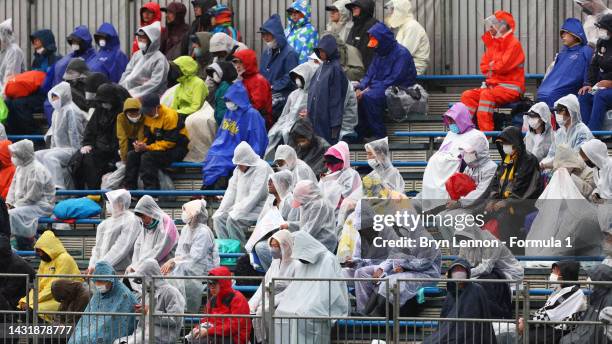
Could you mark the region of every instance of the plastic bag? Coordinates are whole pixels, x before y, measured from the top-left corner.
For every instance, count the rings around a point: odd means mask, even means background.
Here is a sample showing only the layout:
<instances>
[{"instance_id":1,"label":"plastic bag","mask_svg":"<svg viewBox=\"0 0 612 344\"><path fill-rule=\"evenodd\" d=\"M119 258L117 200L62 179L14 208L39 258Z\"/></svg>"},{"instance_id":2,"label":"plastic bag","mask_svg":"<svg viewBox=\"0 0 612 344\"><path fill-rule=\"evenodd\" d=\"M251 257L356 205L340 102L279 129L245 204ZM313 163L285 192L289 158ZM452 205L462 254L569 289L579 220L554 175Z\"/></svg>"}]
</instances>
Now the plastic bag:
<instances>
[{"instance_id":1,"label":"plastic bag","mask_svg":"<svg viewBox=\"0 0 612 344\"><path fill-rule=\"evenodd\" d=\"M239 240L233 239L215 239L215 242L218 248L219 254L228 253L241 253L241 244ZM232 266L236 265L237 258L221 258L220 265L224 265L226 266L230 265Z\"/></svg>"},{"instance_id":2,"label":"plastic bag","mask_svg":"<svg viewBox=\"0 0 612 344\"><path fill-rule=\"evenodd\" d=\"M213 142L216 136L217 126L214 116L214 109L206 102L204 102L203 106L198 110L187 117L185 124L189 137L188 152L183 161L192 162L200 162L204 161L209 149Z\"/></svg>"},{"instance_id":3,"label":"plastic bag","mask_svg":"<svg viewBox=\"0 0 612 344\"><path fill-rule=\"evenodd\" d=\"M36 92L42 85L46 77L46 73L41 71L26 71L26 72L16 75L10 78L7 82L4 88L4 92L7 98L16 99L26 97Z\"/></svg>"},{"instance_id":4,"label":"plastic bag","mask_svg":"<svg viewBox=\"0 0 612 344\"><path fill-rule=\"evenodd\" d=\"M465 174L458 172L454 174L446 181L445 186L451 200L458 200L468 194L472 191L476 189L476 185L472 178Z\"/></svg>"},{"instance_id":5,"label":"plastic bag","mask_svg":"<svg viewBox=\"0 0 612 344\"><path fill-rule=\"evenodd\" d=\"M116 190L120 188L123 182L125 175L125 171L126 167L123 162L117 162L117 169L102 176L101 187L104 190Z\"/></svg>"},{"instance_id":6,"label":"plastic bag","mask_svg":"<svg viewBox=\"0 0 612 344\"><path fill-rule=\"evenodd\" d=\"M408 117L411 115L426 115L428 112L428 100L429 96L426 90L421 85L415 84L414 86L407 88L396 86L392 86L386 89L385 93L388 110L387 116L392 122L402 123L408 121Z\"/></svg>"},{"instance_id":7,"label":"plastic bag","mask_svg":"<svg viewBox=\"0 0 612 344\"><path fill-rule=\"evenodd\" d=\"M99 204L86 197L82 198L70 199L64 200L56 204L53 213L56 218L65 220L72 219L83 219L92 217L101 214L101 208Z\"/></svg>"}]
</instances>

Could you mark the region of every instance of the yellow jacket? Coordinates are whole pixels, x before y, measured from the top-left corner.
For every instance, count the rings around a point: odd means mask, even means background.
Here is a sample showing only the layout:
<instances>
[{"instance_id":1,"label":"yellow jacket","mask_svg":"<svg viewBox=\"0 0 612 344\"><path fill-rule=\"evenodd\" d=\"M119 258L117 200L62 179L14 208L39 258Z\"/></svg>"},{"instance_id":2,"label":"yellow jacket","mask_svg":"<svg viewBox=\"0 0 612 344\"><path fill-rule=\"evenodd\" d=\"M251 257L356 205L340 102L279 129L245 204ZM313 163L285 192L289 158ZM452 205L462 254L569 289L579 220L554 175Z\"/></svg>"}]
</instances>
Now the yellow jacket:
<instances>
[{"instance_id":1,"label":"yellow jacket","mask_svg":"<svg viewBox=\"0 0 612 344\"><path fill-rule=\"evenodd\" d=\"M182 130L177 130L178 126L179 116L176 111L163 105L160 105L157 118L155 118L148 116L144 116L144 133L145 137L144 141L147 145L147 151L164 151L172 149L179 143L187 145L188 141L188 134L186 128L183 126Z\"/></svg>"},{"instance_id":2,"label":"yellow jacket","mask_svg":"<svg viewBox=\"0 0 612 344\"><path fill-rule=\"evenodd\" d=\"M135 141L143 141L145 137L144 134L144 120L142 117L137 123L133 123L129 121L126 115L123 112L118 115L117 120L117 128L116 128L120 151L121 160L125 162L127 159L127 154L130 149L131 143Z\"/></svg>"},{"instance_id":3,"label":"yellow jacket","mask_svg":"<svg viewBox=\"0 0 612 344\"><path fill-rule=\"evenodd\" d=\"M36 243L35 248L40 249L53 259L49 262L41 261L36 275L51 275L55 274L62 275L68 274L73 275L79 275L80 273L77 264L73 258L65 249L60 240L50 231L45 231L40 237ZM58 311L60 303L53 298L51 291L51 286L54 280L65 279L65 277L60 278L48 277L38 277L38 311ZM29 298L29 307L33 309L33 303L34 291L30 289ZM43 316L46 320L51 321L53 316ZM25 297L20 300L19 304L26 303ZM74 280L81 280L79 277Z\"/></svg>"}]
</instances>

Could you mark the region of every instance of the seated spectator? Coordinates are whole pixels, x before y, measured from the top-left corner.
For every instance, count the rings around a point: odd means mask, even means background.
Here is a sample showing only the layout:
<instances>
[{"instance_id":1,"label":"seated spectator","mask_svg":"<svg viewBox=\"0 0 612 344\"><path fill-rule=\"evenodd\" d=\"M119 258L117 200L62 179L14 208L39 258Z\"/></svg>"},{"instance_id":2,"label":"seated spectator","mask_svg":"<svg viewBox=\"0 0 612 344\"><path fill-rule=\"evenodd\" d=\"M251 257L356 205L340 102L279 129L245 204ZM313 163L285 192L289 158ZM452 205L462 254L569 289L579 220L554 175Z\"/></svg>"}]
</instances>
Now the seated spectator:
<instances>
[{"instance_id":1,"label":"seated spectator","mask_svg":"<svg viewBox=\"0 0 612 344\"><path fill-rule=\"evenodd\" d=\"M151 196L145 195L139 200L134 209L134 213L142 220L142 227L136 240L131 261L131 265L125 271L129 273L134 273L139 265L149 258L154 258L159 264L163 264L170 259L177 243L179 235L173 219L162 210Z\"/></svg>"},{"instance_id":2,"label":"seated spectator","mask_svg":"<svg viewBox=\"0 0 612 344\"><path fill-rule=\"evenodd\" d=\"M248 302L251 314L255 314L260 317L264 312L270 312L270 302L268 288L274 288L274 308L283 301L284 295L284 291L291 282L287 280L277 280L272 284L272 278L293 278L298 262L292 259L292 255L294 243L290 232L286 231L278 231L272 235L268 241L269 246L273 260L269 269L267 269L264 280L255 293ZM253 327L257 342L265 342L270 335L267 331L267 328L259 318L253 319ZM264 300L263 293L266 293L265 298L266 304L263 305Z\"/></svg>"},{"instance_id":3,"label":"seated spectator","mask_svg":"<svg viewBox=\"0 0 612 344\"><path fill-rule=\"evenodd\" d=\"M238 77L242 82L248 92L249 98L252 105L261 115L266 121L267 128L271 127L276 117L273 117L272 107L273 95L270 91L270 84L263 75L258 72L257 59L255 51L247 49L235 53L232 61L237 72Z\"/></svg>"},{"instance_id":4,"label":"seated spectator","mask_svg":"<svg viewBox=\"0 0 612 344\"><path fill-rule=\"evenodd\" d=\"M523 117L523 129L528 128L524 139L527 151L535 156L541 162L547 155L552 144L554 134L551 119L551 113L547 104L543 102L540 102L533 105Z\"/></svg>"},{"instance_id":5,"label":"seated spectator","mask_svg":"<svg viewBox=\"0 0 612 344\"><path fill-rule=\"evenodd\" d=\"M93 36L99 48L89 69L94 72L101 72L105 74L111 82L115 83L119 82L121 76L125 70L129 60L125 53L122 52L118 33L112 24L108 23L103 23Z\"/></svg>"},{"instance_id":6,"label":"seated spectator","mask_svg":"<svg viewBox=\"0 0 612 344\"><path fill-rule=\"evenodd\" d=\"M272 103L274 118L278 118L284 107L288 96L295 88L289 74L299 63L299 55L288 42L285 35L279 14L274 14L265 22L259 30L261 34L266 46L261 54L259 67L261 73L269 82L271 86L272 98Z\"/></svg>"},{"instance_id":7,"label":"seated spectator","mask_svg":"<svg viewBox=\"0 0 612 344\"><path fill-rule=\"evenodd\" d=\"M360 52L354 46L346 44L344 40L342 40L339 35L331 32L331 35L336 39L337 49L338 47L340 65L341 65L349 81L359 81L364 77L365 73L365 69L362 61ZM330 33L326 31L323 36L330 34ZM352 90L352 83L351 85L351 92Z\"/></svg>"},{"instance_id":8,"label":"seated spectator","mask_svg":"<svg viewBox=\"0 0 612 344\"><path fill-rule=\"evenodd\" d=\"M240 32L233 25L232 21L234 14L231 8L227 6L222 4L218 4L213 7L209 10L211 18L211 24L213 27L211 31L213 34L220 33L225 33L235 41L241 41L242 39Z\"/></svg>"},{"instance_id":9,"label":"seated spectator","mask_svg":"<svg viewBox=\"0 0 612 344\"><path fill-rule=\"evenodd\" d=\"M38 239L34 247L37 255L40 259L40 264L36 275L51 275L46 277L38 277L38 285L34 288L38 288L37 299L34 299L34 290L30 290L28 298L24 297L19 300L19 308L22 310L33 310L35 301L38 307L37 310L41 312L54 312L59 310L60 303L54 299L51 290L53 282L59 278L50 276L56 275L79 275L80 273L76 262L72 256L67 252L62 243L54 234L52 231L46 230ZM48 322L52 321L53 316L48 314L41 317ZM81 280L79 277L73 280Z\"/></svg>"},{"instance_id":10,"label":"seated spectator","mask_svg":"<svg viewBox=\"0 0 612 344\"><path fill-rule=\"evenodd\" d=\"M326 6L325 9L329 14L329 19L326 25L326 31L330 32L337 35L336 39L338 42L338 37L344 42L348 37L350 31L353 26L352 17L351 11L345 6L351 2L351 0L339 0L334 2L330 5Z\"/></svg>"},{"instance_id":11,"label":"seated spectator","mask_svg":"<svg viewBox=\"0 0 612 344\"><path fill-rule=\"evenodd\" d=\"M249 314L249 305L247 299L238 291L232 288L231 273L227 267L223 266L211 270L208 275L212 277L220 277L208 280L209 297L204 312L211 315L228 315L233 314L245 316ZM245 317L238 317L234 318L213 316L214 317L203 317L200 324L193 329L188 336L190 343L230 342L236 344L248 344L252 328L251 321Z\"/></svg>"},{"instance_id":12,"label":"seated spectator","mask_svg":"<svg viewBox=\"0 0 612 344\"><path fill-rule=\"evenodd\" d=\"M119 153L121 160L124 164L127 162L128 152L134 150L134 142L142 142L145 140L144 129L144 121L143 117L140 113L141 103L137 98L127 98L123 105L123 112L117 116L117 125L116 130L119 147Z\"/></svg>"},{"instance_id":13,"label":"seated spectator","mask_svg":"<svg viewBox=\"0 0 612 344\"><path fill-rule=\"evenodd\" d=\"M612 286L605 284L591 285L593 292L590 297L586 311L580 319L582 321L598 321L600 317L603 313L605 308L612 306ZM606 332L601 326L583 325L579 324L569 333L562 337L559 343L564 344L593 343L606 343ZM588 274L591 281L603 282L612 280L612 267L604 264L599 264Z\"/></svg>"},{"instance_id":14,"label":"seated spectator","mask_svg":"<svg viewBox=\"0 0 612 344\"><path fill-rule=\"evenodd\" d=\"M274 313L275 317L274 335L282 343L294 342L300 343L312 338L330 338L332 322L328 320L312 319L293 319L283 318L283 316L322 317L328 317L332 318L349 316L349 301L346 283L342 281L303 281L292 281L283 292L283 296ZM292 234L294 245L291 257L294 261L298 260L302 263L295 265L294 278L335 279L342 278L342 270L335 255L328 251L323 244L304 231L299 231Z\"/></svg>"},{"instance_id":15,"label":"seated spectator","mask_svg":"<svg viewBox=\"0 0 612 344\"><path fill-rule=\"evenodd\" d=\"M28 262L23 259L12 250L10 242L10 237L3 234L0 237L0 259L2 263L0 266L0 273L3 277L0 277L0 310L8 311L12 311L16 309L20 299L25 297L28 289L27 281L33 282L36 274ZM28 281L24 276L20 277L10 276L6 274L17 274L28 275Z\"/></svg>"},{"instance_id":16,"label":"seated spectator","mask_svg":"<svg viewBox=\"0 0 612 344\"><path fill-rule=\"evenodd\" d=\"M317 178L311 168L303 161L298 158L296 152L291 146L285 145L280 145L276 151L274 159L274 165L281 170L289 170L293 175L293 182L296 183L303 180L309 180L317 184Z\"/></svg>"},{"instance_id":17,"label":"seated spectator","mask_svg":"<svg viewBox=\"0 0 612 344\"><path fill-rule=\"evenodd\" d=\"M99 276L110 276L118 274L107 261L100 261L96 263L92 279L96 289L84 312L115 313L133 313L138 302L135 296L118 277L96 277ZM133 332L136 324L136 318L131 315L115 315L111 316L101 315L83 315L75 327L69 342L69 344L90 344L102 342L107 343L111 343L116 339L127 335Z\"/></svg>"},{"instance_id":18,"label":"seated spectator","mask_svg":"<svg viewBox=\"0 0 612 344\"><path fill-rule=\"evenodd\" d=\"M486 319L491 318L486 292L486 285L483 286L478 283L452 281L456 279L470 279L471 265L464 259L459 258L453 262L447 271L447 294L440 315L441 318L469 318ZM443 321L439 322L437 331L424 339L423 344L429 344L449 342L450 343L469 343L473 344L482 343L496 343L493 328L489 322L478 322Z\"/></svg>"},{"instance_id":19,"label":"seated spectator","mask_svg":"<svg viewBox=\"0 0 612 344\"><path fill-rule=\"evenodd\" d=\"M222 123L217 132L215 140L209 150L202 169L203 175L203 188L208 188L212 189L224 188L222 185L227 183L228 176L234 168L232 161L232 157L236 148L240 142L244 141L254 150L257 155L263 156L268 143L266 134L264 118L252 107L249 101L247 91L241 82L235 82L227 91L224 98L228 110L225 115Z\"/></svg>"},{"instance_id":20,"label":"seated spectator","mask_svg":"<svg viewBox=\"0 0 612 344\"><path fill-rule=\"evenodd\" d=\"M4 199L6 199L12 182L13 181L16 168L12 161L9 146L13 143L8 140L1 140L0 143L0 196Z\"/></svg>"},{"instance_id":21,"label":"seated spectator","mask_svg":"<svg viewBox=\"0 0 612 344\"><path fill-rule=\"evenodd\" d=\"M269 143L265 155L266 159L271 159L274 155L276 148L281 144L288 144L289 140L289 134L291 129L299 118L307 111L308 93L310 89L310 84L318 66L312 63L308 62L299 65L290 72L290 76L298 88L289 94L287 101L280 116L268 132Z\"/></svg>"},{"instance_id":22,"label":"seated spectator","mask_svg":"<svg viewBox=\"0 0 612 344\"><path fill-rule=\"evenodd\" d=\"M349 197L352 193L361 189L362 185L359 173L350 166L350 152L348 146L344 141L340 141L339 143L331 147L324 153L324 160L325 166L329 172L328 174L321 177L319 185L324 196L329 200L331 205L335 208L339 208L343 200Z\"/></svg>"},{"instance_id":23,"label":"seated spectator","mask_svg":"<svg viewBox=\"0 0 612 344\"><path fill-rule=\"evenodd\" d=\"M131 201L131 195L129 191L122 189L108 192L105 195L107 200L106 205L106 210L110 213L110 217L105 218L96 228L96 243L92 250L86 274L91 275L94 271L97 263L103 261L109 264L116 271L123 271L130 265L134 246L137 238L141 232L141 224L138 218L129 209Z\"/></svg>"},{"instance_id":24,"label":"seated spectator","mask_svg":"<svg viewBox=\"0 0 612 344\"><path fill-rule=\"evenodd\" d=\"M157 94L159 97L165 91L169 68L169 64L166 58L160 50L160 44L161 26L158 21L150 25L146 26L139 29L136 34L138 42L139 49L132 57L121 77L119 84L128 90L133 98L140 98L148 94Z\"/></svg>"},{"instance_id":25,"label":"seated spectator","mask_svg":"<svg viewBox=\"0 0 612 344\"><path fill-rule=\"evenodd\" d=\"M234 39L224 32L216 32L210 39L210 52L214 58L215 62L226 61L232 61L235 52L249 49L246 45Z\"/></svg>"},{"instance_id":26,"label":"seated spectator","mask_svg":"<svg viewBox=\"0 0 612 344\"><path fill-rule=\"evenodd\" d=\"M239 240L243 246L247 242L246 233L249 227L255 224L267 197L267 183L272 171L268 163L260 158L247 142L242 141L236 146L232 160L232 164L236 165L227 189L219 207L213 216L213 225L218 238Z\"/></svg>"},{"instance_id":27,"label":"seated spectator","mask_svg":"<svg viewBox=\"0 0 612 344\"><path fill-rule=\"evenodd\" d=\"M90 105L86 98L86 91L85 80L90 73L89 68L83 60L75 58L67 66L63 79L70 85L72 100L82 112L86 113L89 111Z\"/></svg>"},{"instance_id":28,"label":"seated spectator","mask_svg":"<svg viewBox=\"0 0 612 344\"><path fill-rule=\"evenodd\" d=\"M55 190L51 175L45 167L35 159L33 141L23 140L9 145L9 149L12 161L16 167L14 176L6 198L6 203L10 211L8 211L11 231L16 237L18 249L27 250L32 248L38 224L39 217L51 215L55 204Z\"/></svg>"},{"instance_id":29,"label":"seated spectator","mask_svg":"<svg viewBox=\"0 0 612 344\"><path fill-rule=\"evenodd\" d=\"M166 29L161 26L161 22L162 18L160 5L155 2L148 2L141 7L139 11L139 17L140 21L139 30L143 29L144 27L159 23L160 33L157 37L163 37L165 33ZM133 41L132 48L132 57L140 50L144 50L141 44L139 44L138 33ZM160 40L159 50L163 53L165 49L165 41Z\"/></svg>"},{"instance_id":30,"label":"seated spectator","mask_svg":"<svg viewBox=\"0 0 612 344\"><path fill-rule=\"evenodd\" d=\"M540 196L543 187L537 160L531 153L527 152L522 137L521 131L515 127L507 127L500 135L496 141L497 148L502 158L502 163L498 168L495 177L492 182L485 210L488 214L487 219L496 218L499 225L497 236L503 241L513 236L520 237L524 235L520 229L524 221L525 215L533 211L533 202ZM519 252L519 247L514 247L513 254Z\"/></svg>"},{"instance_id":31,"label":"seated spectator","mask_svg":"<svg viewBox=\"0 0 612 344\"><path fill-rule=\"evenodd\" d=\"M460 245L458 257L467 260L471 266L470 273L470 279L477 279L522 280L524 277L524 269L505 244L501 242L492 234L489 231L474 226L455 231L455 237L458 242L468 244L473 242L473 246ZM489 307L491 318L496 319L508 319L512 318L513 309L512 304L512 290L516 290L516 283L511 284L503 283L483 283L489 302ZM477 245L483 242L491 243L490 247L484 248Z\"/></svg>"},{"instance_id":32,"label":"seated spectator","mask_svg":"<svg viewBox=\"0 0 612 344\"><path fill-rule=\"evenodd\" d=\"M487 79L480 88L464 91L461 97L461 102L467 106L472 116L476 117L478 128L483 131L491 131L496 129L494 124L493 111L500 105L518 101L525 90L524 64L525 56L520 42L515 36L515 21L510 13L503 11L496 11L495 14L485 19L485 27L486 31L482 37L485 48L480 65L480 69Z\"/></svg>"},{"instance_id":33,"label":"seated spectator","mask_svg":"<svg viewBox=\"0 0 612 344\"><path fill-rule=\"evenodd\" d=\"M429 64L430 46L429 38L423 26L416 20L411 0L391 0L386 3L385 8L387 12L385 16L385 23L390 29L394 30L396 41L408 49L412 56L415 64L417 75L421 75L425 73Z\"/></svg>"},{"instance_id":34,"label":"seated spectator","mask_svg":"<svg viewBox=\"0 0 612 344\"><path fill-rule=\"evenodd\" d=\"M612 13L612 10L606 7L602 0L576 0L573 2L580 6L585 16L583 27L585 32L588 39L588 44L594 49L599 39L598 30L595 24L597 23L598 19L607 14Z\"/></svg>"},{"instance_id":35,"label":"seated spectator","mask_svg":"<svg viewBox=\"0 0 612 344\"><path fill-rule=\"evenodd\" d=\"M72 101L70 86L67 82L62 82L53 88L48 94L48 98L54 108L53 117L53 122L49 130L45 136L45 140L49 145L49 149L39 150L35 152L36 159L49 170L56 189L67 189L73 186L71 174L67 167L73 154L81 148L81 144L86 124L84 112Z\"/></svg>"},{"instance_id":36,"label":"seated spectator","mask_svg":"<svg viewBox=\"0 0 612 344\"><path fill-rule=\"evenodd\" d=\"M577 97L571 94L559 99L555 104L555 118L558 128L555 133L553 142L546 157L540 163L540 168L543 170L552 168L553 163L557 146L563 144L567 145L573 150L578 151L581 145L594 137L589 128L582 122L580 109Z\"/></svg>"},{"instance_id":37,"label":"seated spectator","mask_svg":"<svg viewBox=\"0 0 612 344\"><path fill-rule=\"evenodd\" d=\"M579 153L571 149L565 145L559 145L557 148L557 153L553 165L553 172L557 172L562 168L566 169L577 189L584 198L588 199L595 188L594 173L593 169L588 167L584 161L580 156Z\"/></svg>"},{"instance_id":38,"label":"seated spectator","mask_svg":"<svg viewBox=\"0 0 612 344\"><path fill-rule=\"evenodd\" d=\"M285 30L285 34L288 44L292 46L295 51L298 55L300 64L308 61L308 56L312 53L318 42L318 32L311 23L311 6L309 1L296 0L286 10L288 15L287 26Z\"/></svg>"},{"instance_id":39,"label":"seated spectator","mask_svg":"<svg viewBox=\"0 0 612 344\"><path fill-rule=\"evenodd\" d=\"M177 111L183 123L188 115L193 113L201 108L208 94L208 89L204 81L197 76L198 70L198 64L194 59L188 56L181 56L172 62L177 65L180 71L180 76L177 80L179 84L175 92L171 108Z\"/></svg>"},{"instance_id":40,"label":"seated spectator","mask_svg":"<svg viewBox=\"0 0 612 344\"><path fill-rule=\"evenodd\" d=\"M324 154L330 147L329 143L315 134L312 124L308 118L298 118L289 131L289 139L288 144L295 149L298 157L311 167L317 178L327 171L324 161Z\"/></svg>"},{"instance_id":41,"label":"seated spectator","mask_svg":"<svg viewBox=\"0 0 612 344\"><path fill-rule=\"evenodd\" d=\"M23 52L16 42L13 32L12 17L3 21L0 25L0 90L2 90L2 95L4 98L4 88L8 80L12 77L23 72L25 68L25 57Z\"/></svg>"},{"instance_id":42,"label":"seated spectator","mask_svg":"<svg viewBox=\"0 0 612 344\"><path fill-rule=\"evenodd\" d=\"M579 92L580 108L582 117L585 123L591 131L602 130L603 125L608 126L611 124L605 123L606 112L612 108L609 104L609 100L612 96L610 89L612 86L612 65L607 61L611 53L606 51L612 47L612 42L610 34L612 31L612 14L606 14L598 20L596 25L598 29L599 37L593 58L590 64L587 79L586 77L585 86L581 88Z\"/></svg>"},{"instance_id":43,"label":"seated spectator","mask_svg":"<svg viewBox=\"0 0 612 344\"><path fill-rule=\"evenodd\" d=\"M190 28L185 19L187 12L186 6L182 3L177 1L173 1L164 8L161 8L161 11L166 13L166 29L162 34L161 41L165 43L165 55L168 61L172 61L184 54L182 54L182 46L185 39L189 34Z\"/></svg>"},{"instance_id":44,"label":"seated spectator","mask_svg":"<svg viewBox=\"0 0 612 344\"><path fill-rule=\"evenodd\" d=\"M210 270L220 265L220 261L218 249L215 243L213 231L207 226L208 218L208 212L205 200L194 200L182 205L181 219L185 225L181 231L176 250L175 257L167 261L161 268L161 274L179 277L182 276L206 276ZM191 279L185 280L171 280L173 282L179 282L182 288L179 288L182 292L186 299L186 313L195 313L201 310L203 287L201 280Z\"/></svg>"},{"instance_id":45,"label":"seated spectator","mask_svg":"<svg viewBox=\"0 0 612 344\"><path fill-rule=\"evenodd\" d=\"M102 175L115 170L115 164L119 159L118 151L119 147L116 130L117 124L117 115L121 112L125 100L129 98L129 92L117 84L107 83L100 86L94 99L96 107L92 116L85 128L81 148L73 156L71 165L72 175L76 189L100 190Z\"/></svg>"},{"instance_id":46,"label":"seated spectator","mask_svg":"<svg viewBox=\"0 0 612 344\"><path fill-rule=\"evenodd\" d=\"M219 127L222 123L223 119L227 110L225 103L225 95L230 87L237 78L236 70L231 62L224 61L219 61L212 64L205 69L208 77L212 79L215 85L212 97L215 100L209 104L214 107L214 113L215 121Z\"/></svg>"},{"instance_id":47,"label":"seated spectator","mask_svg":"<svg viewBox=\"0 0 612 344\"><path fill-rule=\"evenodd\" d=\"M388 138L387 137L365 144L365 148L367 156L368 165L374 170L367 175L371 178L380 180L383 185L389 189L400 193L404 193L405 185L403 178L398 170L393 166L389 149Z\"/></svg>"},{"instance_id":48,"label":"seated spectator","mask_svg":"<svg viewBox=\"0 0 612 344\"><path fill-rule=\"evenodd\" d=\"M386 130L383 120L383 115L386 104L385 92L388 87L395 86L407 88L413 86L416 81L416 69L410 52L396 41L391 31L383 23L377 23L368 31L369 37L368 47L374 50L374 57L368 68L365 76L355 88L357 98L359 102L359 124L356 129L358 134L366 140L379 139L386 136Z\"/></svg>"},{"instance_id":49,"label":"seated spectator","mask_svg":"<svg viewBox=\"0 0 612 344\"><path fill-rule=\"evenodd\" d=\"M210 41L213 35L209 32L198 32L191 36L190 43L190 56L198 62L199 68L200 66L198 76L203 79L207 76L203 73L206 69L213 61L214 56L210 50Z\"/></svg>"},{"instance_id":50,"label":"seated spectator","mask_svg":"<svg viewBox=\"0 0 612 344\"><path fill-rule=\"evenodd\" d=\"M135 311L143 313L144 317L138 319L138 323L133 333L129 336L118 339L115 343L139 343L140 341L170 344L177 342L181 330L183 326L183 317L176 316L176 314L183 314L186 306L185 299L178 289L169 284L167 280L160 278L153 279L153 276L161 276L161 271L158 263L155 259L149 258L141 262L137 267L135 273L143 277L142 279L143 287L151 290L154 294L155 303L154 308L150 308L150 297L143 297L144 301L144 305L140 304L135 304ZM165 314L161 316L153 317L147 316L150 311L156 314ZM153 320L153 324L148 323ZM149 337L154 335L154 339Z\"/></svg>"},{"instance_id":51,"label":"seated spectator","mask_svg":"<svg viewBox=\"0 0 612 344\"><path fill-rule=\"evenodd\" d=\"M90 290L80 281L65 279L56 279L51 285L51 292L54 299L60 303L58 310L60 312L84 312L90 300ZM74 326L76 325L81 317L81 314L73 314L69 315L55 315L55 322L58 322L63 325Z\"/></svg>"},{"instance_id":52,"label":"seated spectator","mask_svg":"<svg viewBox=\"0 0 612 344\"><path fill-rule=\"evenodd\" d=\"M368 70L374 58L374 51L369 46L369 30L378 22L375 16L375 2L372 0L354 0L350 3L344 6L351 12L353 25L345 41L349 45L353 46L359 50L365 69Z\"/></svg>"},{"instance_id":53,"label":"seated spectator","mask_svg":"<svg viewBox=\"0 0 612 344\"><path fill-rule=\"evenodd\" d=\"M612 158L608 158L607 145L599 140L595 139L591 139L583 144L580 148L579 154L585 162L587 166L594 170L596 187L592 194L591 198L594 202L599 203L603 200L612 200Z\"/></svg>"},{"instance_id":54,"label":"seated spectator","mask_svg":"<svg viewBox=\"0 0 612 344\"><path fill-rule=\"evenodd\" d=\"M133 142L134 149L127 153L126 171L124 180L125 188L129 190L137 189L137 182L139 175L142 180L144 189L158 190L160 187L158 174L160 170L167 167L173 162L182 161L188 151L187 147L189 141L186 130L179 120L179 116L176 111L160 104L160 97L155 93L145 95L141 100L140 114L144 117L144 140Z\"/></svg>"},{"instance_id":55,"label":"seated spectator","mask_svg":"<svg viewBox=\"0 0 612 344\"><path fill-rule=\"evenodd\" d=\"M97 104L95 103L96 95L99 87L103 84L110 82L106 74L97 72L93 72L86 76L84 80L85 88L85 99L89 107L89 109L86 115L86 120L89 121L93 115Z\"/></svg>"},{"instance_id":56,"label":"seated spectator","mask_svg":"<svg viewBox=\"0 0 612 344\"><path fill-rule=\"evenodd\" d=\"M553 107L555 102L562 97L568 94L577 94L584 84L587 79L589 66L592 58L593 50L588 44L587 39L580 20L573 18L567 18L563 24L560 31L560 35L563 45L560 51L556 56L538 89L536 98L540 102L544 102L549 107Z\"/></svg>"},{"instance_id":57,"label":"seated spectator","mask_svg":"<svg viewBox=\"0 0 612 344\"><path fill-rule=\"evenodd\" d=\"M32 45L33 55L34 58L32 62L31 70L38 70L47 73L61 57L57 51L56 43L53 32L47 28L33 32L30 36L30 41Z\"/></svg>"}]
</instances>

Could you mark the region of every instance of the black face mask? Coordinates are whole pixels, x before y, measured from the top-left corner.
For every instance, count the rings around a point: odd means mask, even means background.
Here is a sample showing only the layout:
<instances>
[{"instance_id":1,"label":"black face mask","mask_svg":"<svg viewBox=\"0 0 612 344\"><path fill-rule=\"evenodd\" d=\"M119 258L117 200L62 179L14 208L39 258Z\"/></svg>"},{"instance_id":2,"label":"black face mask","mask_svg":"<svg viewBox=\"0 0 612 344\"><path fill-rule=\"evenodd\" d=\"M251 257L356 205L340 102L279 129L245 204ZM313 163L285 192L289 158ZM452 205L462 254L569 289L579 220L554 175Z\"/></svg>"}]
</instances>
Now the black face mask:
<instances>
[{"instance_id":1,"label":"black face mask","mask_svg":"<svg viewBox=\"0 0 612 344\"><path fill-rule=\"evenodd\" d=\"M301 259L298 260L303 264L311 264L311 263L305 260Z\"/></svg>"},{"instance_id":2,"label":"black face mask","mask_svg":"<svg viewBox=\"0 0 612 344\"><path fill-rule=\"evenodd\" d=\"M589 160L586 160L585 163L589 168L597 168L597 167L594 163Z\"/></svg>"},{"instance_id":3,"label":"black face mask","mask_svg":"<svg viewBox=\"0 0 612 344\"><path fill-rule=\"evenodd\" d=\"M39 253L39 255L40 259L44 261L45 262L51 262L52 260L50 256L43 252Z\"/></svg>"}]
</instances>

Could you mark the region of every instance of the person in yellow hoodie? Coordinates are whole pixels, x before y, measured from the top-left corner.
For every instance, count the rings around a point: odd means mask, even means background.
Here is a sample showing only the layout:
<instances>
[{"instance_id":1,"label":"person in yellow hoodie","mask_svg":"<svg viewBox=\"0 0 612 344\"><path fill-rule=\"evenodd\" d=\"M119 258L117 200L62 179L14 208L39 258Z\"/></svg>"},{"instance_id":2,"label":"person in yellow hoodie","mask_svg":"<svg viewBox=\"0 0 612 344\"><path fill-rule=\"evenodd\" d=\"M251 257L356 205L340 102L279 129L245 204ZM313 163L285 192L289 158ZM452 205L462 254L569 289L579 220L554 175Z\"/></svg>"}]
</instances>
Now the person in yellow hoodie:
<instances>
[{"instance_id":1,"label":"person in yellow hoodie","mask_svg":"<svg viewBox=\"0 0 612 344\"><path fill-rule=\"evenodd\" d=\"M142 115L140 114L141 104L139 100L135 98L129 98L124 101L123 112L118 115L117 120L117 125L116 129L119 146L120 157L122 162L126 164L128 151L133 150L133 143L137 141L144 141L144 120Z\"/></svg>"},{"instance_id":2,"label":"person in yellow hoodie","mask_svg":"<svg viewBox=\"0 0 612 344\"><path fill-rule=\"evenodd\" d=\"M75 260L66 250L60 240L56 237L52 231L45 231L37 241L34 247L37 254L41 260L37 273L38 279L38 312L58 311L60 303L53 298L52 291L52 284L55 280L67 278L63 277L40 277L40 275L80 275L79 269ZM20 309L25 310L34 308L34 290L30 290L28 302L26 302L26 297L20 299L19 304ZM40 317L47 321L52 321L52 315L44 315ZM78 276L75 280L81 280Z\"/></svg>"},{"instance_id":3,"label":"person in yellow hoodie","mask_svg":"<svg viewBox=\"0 0 612 344\"><path fill-rule=\"evenodd\" d=\"M208 89L205 83L198 75L199 65L191 56L182 56L175 59L172 63L176 65L180 71L180 75L177 80L179 84L175 92L174 98L171 107L172 109L176 110L181 117L182 122L184 123L185 117L193 113L201 108L208 94Z\"/></svg>"},{"instance_id":4,"label":"person in yellow hoodie","mask_svg":"<svg viewBox=\"0 0 612 344\"><path fill-rule=\"evenodd\" d=\"M144 140L132 142L133 149L127 153L126 171L124 181L124 187L129 190L137 189L137 181L140 175L145 190L156 190L160 189L158 174L159 170L167 167L173 162L182 161L188 151L189 138L184 126L180 125L178 113L172 109L160 104L160 97L155 93L145 95L141 99L140 113L144 118Z\"/></svg>"}]
</instances>

